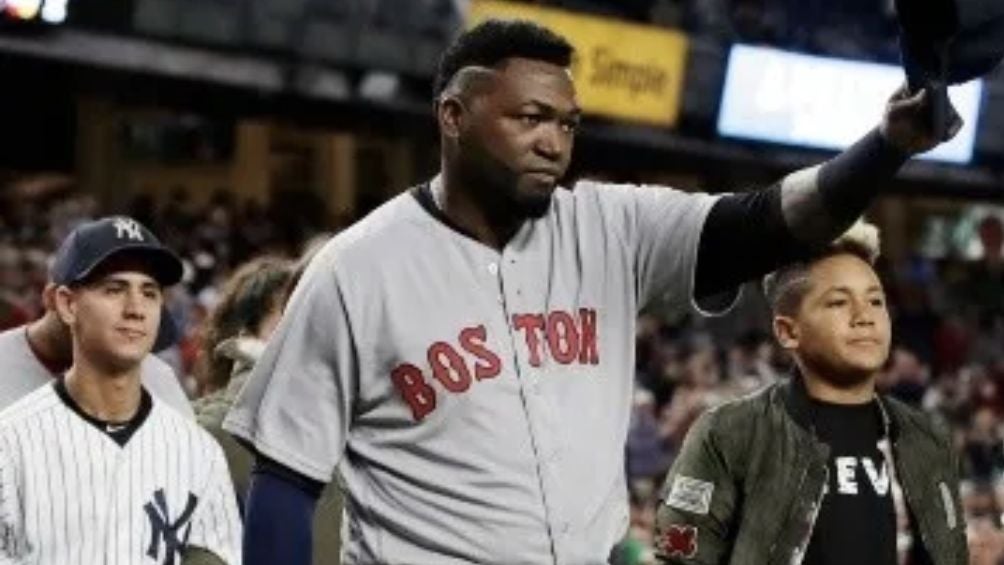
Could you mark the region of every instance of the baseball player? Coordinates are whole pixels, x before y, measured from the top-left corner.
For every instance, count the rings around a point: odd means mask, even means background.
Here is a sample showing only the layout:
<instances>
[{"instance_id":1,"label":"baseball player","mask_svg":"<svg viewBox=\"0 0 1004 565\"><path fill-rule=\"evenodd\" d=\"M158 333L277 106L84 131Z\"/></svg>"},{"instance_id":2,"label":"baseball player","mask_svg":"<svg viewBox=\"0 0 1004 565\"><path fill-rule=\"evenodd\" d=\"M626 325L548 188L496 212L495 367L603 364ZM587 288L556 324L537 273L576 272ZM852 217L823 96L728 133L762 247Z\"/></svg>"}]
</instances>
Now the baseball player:
<instances>
[{"instance_id":1,"label":"baseball player","mask_svg":"<svg viewBox=\"0 0 1004 565\"><path fill-rule=\"evenodd\" d=\"M791 175L763 190L717 197L679 192L666 187L609 185L583 181L568 190L558 188L568 166L580 113L569 68L573 49L563 38L531 22L494 20L462 33L443 55L437 80L435 107L440 132L442 171L433 180L398 196L328 242L309 267L224 426L256 449L258 459L247 507L244 551L249 564L309 562L310 513L320 487L337 472L346 489L347 526L343 540L343 563L449 564L454 563L604 563L629 524L623 447L630 418L636 316L641 308L658 301L678 309L705 302L841 234L911 155L938 144L926 125L926 95L899 93L891 101L880 126L830 162Z\"/></svg>"},{"instance_id":2,"label":"baseball player","mask_svg":"<svg viewBox=\"0 0 1004 565\"><path fill-rule=\"evenodd\" d=\"M71 329L74 362L65 375L35 390L0 412L0 562L64 565L71 563L141 564L210 563L240 564L241 524L223 452L210 435L141 385L141 366L156 340L163 301L163 288L180 280L181 262L141 225L129 218L109 218L81 226L58 250L53 269L64 282L54 290L54 308L61 321Z\"/></svg>"},{"instance_id":3,"label":"baseball player","mask_svg":"<svg viewBox=\"0 0 1004 565\"><path fill-rule=\"evenodd\" d=\"M65 372L72 364L72 342L69 328L62 323L54 309L54 297L56 285L67 284L66 274L53 270L50 274L50 282L43 292L43 302L46 308L45 314L39 320L0 333L0 410L36 389L51 382L53 378ZM142 381L147 388L156 394L166 403L187 417L195 418L187 396L173 370L164 362L152 354L143 360L141 367ZM168 314L163 312L161 330L158 334L158 345L166 345L173 328ZM67 242L78 236L79 228L67 236ZM103 221L113 224L117 219L107 218Z\"/></svg>"}]
</instances>

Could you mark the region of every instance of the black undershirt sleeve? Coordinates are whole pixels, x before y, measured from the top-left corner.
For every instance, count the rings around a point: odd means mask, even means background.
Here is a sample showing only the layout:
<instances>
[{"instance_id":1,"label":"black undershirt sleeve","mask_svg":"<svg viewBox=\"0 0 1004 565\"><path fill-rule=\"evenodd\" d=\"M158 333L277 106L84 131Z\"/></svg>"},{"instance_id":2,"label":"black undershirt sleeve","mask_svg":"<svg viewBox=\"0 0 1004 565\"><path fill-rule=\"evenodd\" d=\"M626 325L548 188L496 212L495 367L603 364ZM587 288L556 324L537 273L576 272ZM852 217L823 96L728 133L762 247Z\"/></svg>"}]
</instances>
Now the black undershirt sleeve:
<instances>
[{"instance_id":1,"label":"black undershirt sleeve","mask_svg":"<svg viewBox=\"0 0 1004 565\"><path fill-rule=\"evenodd\" d=\"M731 291L746 281L756 278L809 253L810 248L800 242L790 233L782 213L779 184L765 189L723 196L714 205L705 221L699 243L694 294L698 301Z\"/></svg>"},{"instance_id":2,"label":"black undershirt sleeve","mask_svg":"<svg viewBox=\"0 0 1004 565\"><path fill-rule=\"evenodd\" d=\"M818 181L819 190L828 215L835 220L849 225L861 215L878 192L884 182L890 181L907 161L909 156L890 145L876 129L870 132L855 143L822 165L819 172Z\"/></svg>"},{"instance_id":3,"label":"black undershirt sleeve","mask_svg":"<svg viewBox=\"0 0 1004 565\"><path fill-rule=\"evenodd\" d=\"M694 296L699 300L723 294L752 279L757 278L793 261L806 257L838 237L860 217L885 183L891 181L910 156L892 147L876 129L822 165L810 182L786 182L789 177L766 189L724 196L713 206L705 223L700 240L696 270Z\"/></svg>"}]
</instances>

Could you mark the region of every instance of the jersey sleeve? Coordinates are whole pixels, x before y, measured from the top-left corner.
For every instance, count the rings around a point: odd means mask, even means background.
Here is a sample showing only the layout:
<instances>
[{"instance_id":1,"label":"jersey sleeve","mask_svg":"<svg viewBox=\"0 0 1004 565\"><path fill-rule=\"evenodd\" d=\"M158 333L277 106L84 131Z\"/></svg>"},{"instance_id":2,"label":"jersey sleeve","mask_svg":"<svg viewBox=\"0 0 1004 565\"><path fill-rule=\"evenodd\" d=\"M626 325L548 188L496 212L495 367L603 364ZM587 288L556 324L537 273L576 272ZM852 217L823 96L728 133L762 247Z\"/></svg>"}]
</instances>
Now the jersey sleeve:
<instances>
[{"instance_id":1,"label":"jersey sleeve","mask_svg":"<svg viewBox=\"0 0 1004 565\"><path fill-rule=\"evenodd\" d=\"M595 192L604 226L621 233L633 263L639 309L656 302L674 309L695 307L693 292L699 242L705 220L717 197L700 193L687 193L664 186L642 185L610 185L587 182L579 185Z\"/></svg>"},{"instance_id":2,"label":"jersey sleeve","mask_svg":"<svg viewBox=\"0 0 1004 565\"><path fill-rule=\"evenodd\" d=\"M21 505L20 482L20 473L5 441L0 437L0 564L19 563L29 552L25 529L23 509Z\"/></svg>"},{"instance_id":3,"label":"jersey sleeve","mask_svg":"<svg viewBox=\"0 0 1004 565\"><path fill-rule=\"evenodd\" d=\"M344 450L354 395L358 364L347 300L338 281L329 244L309 265L285 309L282 319L224 422L224 428L253 447L257 452L306 477L327 484Z\"/></svg>"},{"instance_id":4,"label":"jersey sleeve","mask_svg":"<svg viewBox=\"0 0 1004 565\"><path fill-rule=\"evenodd\" d=\"M221 449L214 443L210 443L211 458L209 462L210 474L191 521L191 527L186 545L193 551L186 551L184 563L208 563L221 562L231 565L238 565L242 563L242 529L240 516L237 508L236 497L224 455ZM220 561L213 561L212 556L216 557Z\"/></svg>"}]
</instances>

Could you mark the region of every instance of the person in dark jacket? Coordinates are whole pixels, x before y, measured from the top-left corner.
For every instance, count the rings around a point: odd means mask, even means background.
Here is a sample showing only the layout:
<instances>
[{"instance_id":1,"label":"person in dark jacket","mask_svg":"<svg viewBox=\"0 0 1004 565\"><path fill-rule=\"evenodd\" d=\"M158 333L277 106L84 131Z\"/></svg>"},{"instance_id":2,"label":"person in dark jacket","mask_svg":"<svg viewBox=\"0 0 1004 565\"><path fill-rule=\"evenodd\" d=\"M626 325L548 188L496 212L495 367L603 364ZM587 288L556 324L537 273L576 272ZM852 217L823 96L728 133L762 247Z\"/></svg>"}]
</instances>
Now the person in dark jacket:
<instances>
[{"instance_id":1,"label":"person in dark jacket","mask_svg":"<svg viewBox=\"0 0 1004 565\"><path fill-rule=\"evenodd\" d=\"M205 375L202 381L209 389L209 393L195 401L194 406L198 421L218 442L224 450L242 512L253 467L253 454L222 430L221 423L259 357L281 316L286 300L312 256L312 251L307 252L297 265L280 258L265 256L249 261L236 270L224 288L221 299L206 324L206 344L203 352ZM340 561L340 528L342 508L341 490L337 484L330 484L324 488L313 515L313 526L325 534L316 536L312 548L312 565L338 565Z\"/></svg>"},{"instance_id":2,"label":"person in dark jacket","mask_svg":"<svg viewBox=\"0 0 1004 565\"><path fill-rule=\"evenodd\" d=\"M796 369L792 378L706 412L691 429L662 489L655 527L656 552L664 564L718 564L891 565L900 564L966 565L968 561L964 522L958 487L958 461L947 432L922 412L876 392L874 380L889 356L890 324L883 288L872 266L878 254L878 235L875 227L860 223L815 256L769 275L763 284L773 313L773 332L781 347L792 355Z\"/></svg>"}]
</instances>

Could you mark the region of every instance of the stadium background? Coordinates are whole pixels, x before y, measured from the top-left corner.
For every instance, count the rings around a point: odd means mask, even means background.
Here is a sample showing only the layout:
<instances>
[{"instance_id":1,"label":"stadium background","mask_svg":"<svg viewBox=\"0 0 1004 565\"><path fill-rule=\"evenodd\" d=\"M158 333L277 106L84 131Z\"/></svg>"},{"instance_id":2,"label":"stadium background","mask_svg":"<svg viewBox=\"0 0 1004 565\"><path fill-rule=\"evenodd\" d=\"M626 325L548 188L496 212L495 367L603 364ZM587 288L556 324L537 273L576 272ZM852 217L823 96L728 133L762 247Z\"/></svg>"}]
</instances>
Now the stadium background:
<instances>
[{"instance_id":1,"label":"stadium background","mask_svg":"<svg viewBox=\"0 0 1004 565\"><path fill-rule=\"evenodd\" d=\"M198 358L201 325L230 272L247 259L264 252L296 256L313 240L326 237L437 169L438 151L430 106L431 78L439 51L463 25L485 15L517 13L542 21L569 35L581 52L574 71L589 115L577 144L571 175L667 184L686 190L735 191L771 182L787 171L827 158L830 148L811 139L852 118L874 123L882 108L871 101L844 104L869 88L864 71L841 75L835 59L893 65L898 58L892 0L692 0L561 0L520 3L455 0L0 0L0 330L38 317L48 258L56 242L81 220L115 212L126 212L153 227L186 261L186 282L170 295L171 311L185 330L180 344L164 353L194 396L200 394ZM893 307L896 347L880 382L883 388L951 423L962 458L973 564L1004 563L1004 480L1004 233L1004 76L999 72L984 80L970 121L973 147L950 162L912 162L868 213L885 235L881 269ZM691 422L706 407L774 380L786 364L768 337L764 304L752 285L735 313L714 321L652 311L639 324L636 378L639 386L627 450L633 508L632 551L635 562L646 562L653 494ZM794 70L779 67L766 85L730 83L730 54L737 45L828 57ZM738 104L748 112L729 126L725 115ZM755 139L765 122L774 142Z\"/></svg>"}]
</instances>

